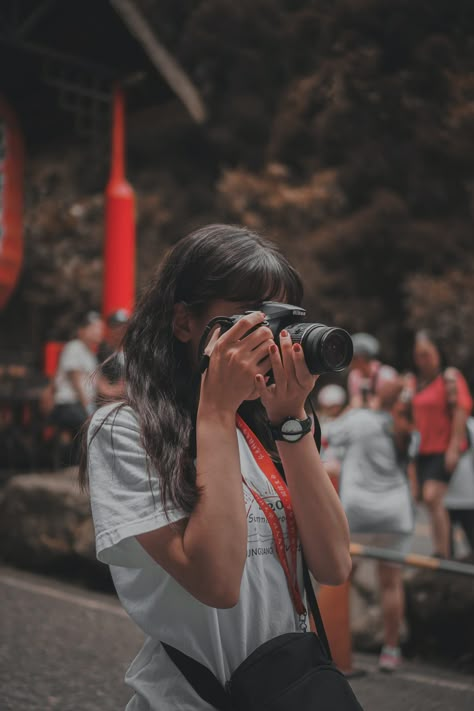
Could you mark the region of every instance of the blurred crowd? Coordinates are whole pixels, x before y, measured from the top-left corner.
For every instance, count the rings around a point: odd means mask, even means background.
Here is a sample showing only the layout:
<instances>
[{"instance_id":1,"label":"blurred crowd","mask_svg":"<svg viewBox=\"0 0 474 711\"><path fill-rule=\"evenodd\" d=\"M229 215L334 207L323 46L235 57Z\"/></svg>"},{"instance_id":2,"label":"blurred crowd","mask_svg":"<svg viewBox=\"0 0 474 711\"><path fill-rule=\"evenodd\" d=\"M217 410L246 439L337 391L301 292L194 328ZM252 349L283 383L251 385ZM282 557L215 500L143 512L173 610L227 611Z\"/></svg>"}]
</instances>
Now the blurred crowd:
<instances>
[{"instance_id":1,"label":"blurred crowd","mask_svg":"<svg viewBox=\"0 0 474 711\"><path fill-rule=\"evenodd\" d=\"M416 334L413 346L414 371L401 373L379 358L380 344L373 335L362 333L353 334L354 354L345 386L333 383L320 388L317 394L317 410L322 432L322 455L327 471L338 484L340 497L348 518L353 541L398 552L402 558L411 551L418 503L426 508L430 521L433 557L450 558L456 556L455 529L460 528L466 544L474 551L474 433L473 402L466 380L458 369L451 367L433 336L425 330ZM75 337L58 349L54 373L41 395L41 413L46 427L39 433L42 439L50 437L57 468L77 463L80 457L81 429L95 409L105 402L122 398L125 386L122 343L130 316L126 309L118 309L104 321L98 312L88 311L78 321ZM384 643L379 662L381 669L394 671L400 663L400 631L404 613L404 595L401 565L380 561L377 565L383 612Z\"/></svg>"},{"instance_id":2,"label":"blurred crowd","mask_svg":"<svg viewBox=\"0 0 474 711\"><path fill-rule=\"evenodd\" d=\"M417 502L424 505L429 515L434 557L449 558L455 555L453 528L459 525L470 548L474 551L474 420L471 416L473 403L466 380L458 369L449 366L440 347L426 330L416 334L413 350L414 372L402 373L379 360L379 341L370 334L360 333L353 335L354 353L346 388L336 384L327 385L319 391L317 403L323 438L322 453L328 473L337 478L341 500L348 518L353 541L397 551L403 556L410 553L415 524ZM384 643L379 662L380 668L392 671L400 664L400 629L404 612L404 596L401 566L380 561L378 568L384 623Z\"/></svg>"}]
</instances>

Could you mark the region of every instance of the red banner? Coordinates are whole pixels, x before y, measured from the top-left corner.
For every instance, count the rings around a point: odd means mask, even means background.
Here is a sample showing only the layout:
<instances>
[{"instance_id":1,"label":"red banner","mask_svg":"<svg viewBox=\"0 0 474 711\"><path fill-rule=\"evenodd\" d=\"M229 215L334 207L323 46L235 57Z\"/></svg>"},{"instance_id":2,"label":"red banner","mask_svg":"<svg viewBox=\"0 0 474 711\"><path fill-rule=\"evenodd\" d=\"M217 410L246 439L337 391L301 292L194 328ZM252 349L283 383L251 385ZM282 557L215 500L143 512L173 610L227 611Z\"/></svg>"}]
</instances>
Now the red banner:
<instances>
[{"instance_id":1,"label":"red banner","mask_svg":"<svg viewBox=\"0 0 474 711\"><path fill-rule=\"evenodd\" d=\"M5 101L0 96L0 309L6 304L17 282L23 259L23 226L22 221L23 199L23 181L24 153L22 133L14 114Z\"/></svg>"}]
</instances>

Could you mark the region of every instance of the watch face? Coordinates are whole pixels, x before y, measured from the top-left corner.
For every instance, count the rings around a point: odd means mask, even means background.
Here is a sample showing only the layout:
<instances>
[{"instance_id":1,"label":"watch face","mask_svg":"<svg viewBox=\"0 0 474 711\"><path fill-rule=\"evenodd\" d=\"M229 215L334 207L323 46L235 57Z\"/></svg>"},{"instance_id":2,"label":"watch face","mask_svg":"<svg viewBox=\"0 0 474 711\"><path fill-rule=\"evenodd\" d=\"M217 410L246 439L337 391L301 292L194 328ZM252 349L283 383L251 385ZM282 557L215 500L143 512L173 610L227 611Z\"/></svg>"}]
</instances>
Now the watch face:
<instances>
[{"instance_id":1,"label":"watch face","mask_svg":"<svg viewBox=\"0 0 474 711\"><path fill-rule=\"evenodd\" d=\"M290 442L294 442L298 441L301 437L303 433L303 429L302 425L300 421L296 419L292 419L284 422L281 426L281 432L282 436L286 441Z\"/></svg>"}]
</instances>

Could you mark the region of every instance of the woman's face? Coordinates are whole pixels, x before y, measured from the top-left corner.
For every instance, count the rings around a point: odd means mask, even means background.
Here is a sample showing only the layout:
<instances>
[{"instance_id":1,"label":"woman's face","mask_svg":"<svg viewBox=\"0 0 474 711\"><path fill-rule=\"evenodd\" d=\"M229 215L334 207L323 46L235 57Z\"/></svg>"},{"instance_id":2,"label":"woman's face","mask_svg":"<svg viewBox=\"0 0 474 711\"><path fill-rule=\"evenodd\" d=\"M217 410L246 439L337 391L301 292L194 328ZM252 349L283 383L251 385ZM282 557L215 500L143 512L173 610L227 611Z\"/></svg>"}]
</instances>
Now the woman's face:
<instances>
[{"instance_id":1,"label":"woman's face","mask_svg":"<svg viewBox=\"0 0 474 711\"><path fill-rule=\"evenodd\" d=\"M414 358L415 364L419 372L422 376L429 377L433 376L439 371L441 360L438 350L435 345L426 339L422 339L416 342L414 352Z\"/></svg>"}]
</instances>

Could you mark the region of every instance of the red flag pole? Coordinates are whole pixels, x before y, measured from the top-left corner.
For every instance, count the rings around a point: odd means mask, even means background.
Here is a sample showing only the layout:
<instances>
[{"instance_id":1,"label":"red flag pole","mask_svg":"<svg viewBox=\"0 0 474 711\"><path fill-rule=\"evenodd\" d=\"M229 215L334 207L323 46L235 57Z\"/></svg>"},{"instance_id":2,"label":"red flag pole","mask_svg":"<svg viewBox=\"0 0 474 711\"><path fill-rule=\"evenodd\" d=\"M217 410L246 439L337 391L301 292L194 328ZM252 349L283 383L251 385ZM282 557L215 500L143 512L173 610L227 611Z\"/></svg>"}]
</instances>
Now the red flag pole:
<instances>
[{"instance_id":1,"label":"red flag pole","mask_svg":"<svg viewBox=\"0 0 474 711\"><path fill-rule=\"evenodd\" d=\"M116 86L113 97L112 138L112 147L110 176L105 193L105 233L104 256L103 314L104 319L117 309L123 308L133 310L135 294L135 204L134 191L125 178L125 104L123 90Z\"/></svg>"}]
</instances>

